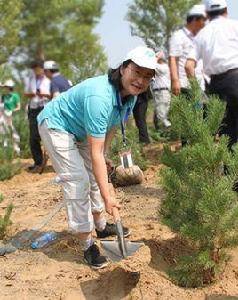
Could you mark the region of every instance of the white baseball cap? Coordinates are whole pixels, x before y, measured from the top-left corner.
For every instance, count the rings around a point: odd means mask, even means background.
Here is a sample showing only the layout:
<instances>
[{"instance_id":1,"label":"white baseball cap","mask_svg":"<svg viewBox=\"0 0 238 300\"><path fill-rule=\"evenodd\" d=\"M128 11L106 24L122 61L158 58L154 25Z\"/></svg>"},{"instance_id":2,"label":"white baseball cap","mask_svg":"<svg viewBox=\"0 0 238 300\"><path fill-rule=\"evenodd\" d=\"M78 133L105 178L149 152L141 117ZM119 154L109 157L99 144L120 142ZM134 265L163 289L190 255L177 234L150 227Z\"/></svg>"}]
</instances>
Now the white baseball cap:
<instances>
[{"instance_id":1,"label":"white baseball cap","mask_svg":"<svg viewBox=\"0 0 238 300\"><path fill-rule=\"evenodd\" d=\"M50 61L45 61L44 64L44 69L47 70L58 70L59 68L58 64L54 61L52 60Z\"/></svg>"},{"instance_id":2,"label":"white baseball cap","mask_svg":"<svg viewBox=\"0 0 238 300\"><path fill-rule=\"evenodd\" d=\"M206 3L206 11L210 12L223 9L226 8L227 8L227 4L226 0L207 0Z\"/></svg>"},{"instance_id":3,"label":"white baseball cap","mask_svg":"<svg viewBox=\"0 0 238 300\"><path fill-rule=\"evenodd\" d=\"M205 6L204 4L197 4L199 5L194 5L190 10L187 15L188 17L191 16L201 16L206 17L206 13Z\"/></svg>"},{"instance_id":4,"label":"white baseball cap","mask_svg":"<svg viewBox=\"0 0 238 300\"><path fill-rule=\"evenodd\" d=\"M155 70L157 63L155 52L150 48L143 46L139 46L129 52L124 60L125 61L130 60L132 61L139 66L142 67Z\"/></svg>"},{"instance_id":5,"label":"white baseball cap","mask_svg":"<svg viewBox=\"0 0 238 300\"><path fill-rule=\"evenodd\" d=\"M4 87L8 87L12 88L16 85L15 84L12 79L9 79L5 81L2 85Z\"/></svg>"}]
</instances>

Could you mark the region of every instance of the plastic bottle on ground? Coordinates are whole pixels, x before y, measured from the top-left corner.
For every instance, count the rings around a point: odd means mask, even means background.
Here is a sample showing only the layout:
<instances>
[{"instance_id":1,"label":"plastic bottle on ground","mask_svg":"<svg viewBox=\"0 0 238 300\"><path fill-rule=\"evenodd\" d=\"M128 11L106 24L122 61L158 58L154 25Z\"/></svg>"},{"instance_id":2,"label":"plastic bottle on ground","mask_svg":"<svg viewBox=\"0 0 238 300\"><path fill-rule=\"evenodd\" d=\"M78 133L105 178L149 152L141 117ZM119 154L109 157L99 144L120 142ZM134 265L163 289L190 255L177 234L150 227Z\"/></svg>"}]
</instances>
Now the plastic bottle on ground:
<instances>
[{"instance_id":1,"label":"plastic bottle on ground","mask_svg":"<svg viewBox=\"0 0 238 300\"><path fill-rule=\"evenodd\" d=\"M43 247L48 244L48 243L57 239L57 233L53 231L50 231L45 233L39 237L34 241L32 242L31 247L33 249L38 249Z\"/></svg>"}]
</instances>

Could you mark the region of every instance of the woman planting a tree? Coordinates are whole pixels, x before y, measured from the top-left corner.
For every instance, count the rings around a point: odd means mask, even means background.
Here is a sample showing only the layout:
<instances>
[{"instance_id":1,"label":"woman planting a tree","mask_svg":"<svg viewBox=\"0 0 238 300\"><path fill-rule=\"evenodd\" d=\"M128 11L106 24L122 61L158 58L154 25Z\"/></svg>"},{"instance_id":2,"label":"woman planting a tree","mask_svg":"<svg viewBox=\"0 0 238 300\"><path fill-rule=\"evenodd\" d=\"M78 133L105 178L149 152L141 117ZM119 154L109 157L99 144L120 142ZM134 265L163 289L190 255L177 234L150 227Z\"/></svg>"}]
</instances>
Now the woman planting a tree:
<instances>
[{"instance_id":1,"label":"woman planting a tree","mask_svg":"<svg viewBox=\"0 0 238 300\"><path fill-rule=\"evenodd\" d=\"M102 268L108 264L107 258L101 255L98 248L94 242L91 233L95 224L98 238L116 234L114 225L107 223L103 215L104 205L107 213L112 214L113 207L119 208L117 201L109 192L108 178L105 158L109 150L116 127L121 124L123 129L123 122L131 113L136 101L136 96L146 90L154 74L156 60L154 51L146 47L137 47L128 53L121 65L116 69L110 70L108 75L100 76L86 80L57 97L45 107L38 117L39 131L54 168L62 182L70 229L77 233L82 243L85 261L93 268ZM128 236L129 230L124 227L124 235Z\"/></svg>"}]
</instances>

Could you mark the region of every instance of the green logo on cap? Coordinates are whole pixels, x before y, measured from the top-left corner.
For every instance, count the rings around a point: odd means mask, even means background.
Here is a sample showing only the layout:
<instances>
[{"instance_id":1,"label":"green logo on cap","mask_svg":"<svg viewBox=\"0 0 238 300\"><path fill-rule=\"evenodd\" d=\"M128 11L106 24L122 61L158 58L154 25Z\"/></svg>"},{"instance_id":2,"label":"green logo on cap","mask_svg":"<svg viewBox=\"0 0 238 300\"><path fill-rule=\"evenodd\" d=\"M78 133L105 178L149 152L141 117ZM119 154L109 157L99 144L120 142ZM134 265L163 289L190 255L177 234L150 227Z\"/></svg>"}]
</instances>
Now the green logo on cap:
<instances>
[{"instance_id":1,"label":"green logo on cap","mask_svg":"<svg viewBox=\"0 0 238 300\"><path fill-rule=\"evenodd\" d=\"M153 51L147 50L145 53L145 55L149 57L153 57L154 55Z\"/></svg>"}]
</instances>

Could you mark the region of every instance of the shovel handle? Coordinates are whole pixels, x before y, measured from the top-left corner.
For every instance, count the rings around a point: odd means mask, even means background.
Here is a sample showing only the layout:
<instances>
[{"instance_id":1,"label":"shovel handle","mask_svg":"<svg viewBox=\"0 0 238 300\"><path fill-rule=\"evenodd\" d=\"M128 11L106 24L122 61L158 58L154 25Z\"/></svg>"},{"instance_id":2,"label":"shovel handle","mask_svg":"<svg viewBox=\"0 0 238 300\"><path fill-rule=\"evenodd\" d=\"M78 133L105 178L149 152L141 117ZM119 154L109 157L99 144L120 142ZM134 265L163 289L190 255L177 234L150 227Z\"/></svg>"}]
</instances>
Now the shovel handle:
<instances>
[{"instance_id":1,"label":"shovel handle","mask_svg":"<svg viewBox=\"0 0 238 300\"><path fill-rule=\"evenodd\" d=\"M114 223L120 222L121 220L118 208L117 207L113 207L112 210L112 212Z\"/></svg>"},{"instance_id":2,"label":"shovel handle","mask_svg":"<svg viewBox=\"0 0 238 300\"><path fill-rule=\"evenodd\" d=\"M113 207L112 209L112 213L114 221L114 223L120 222L120 216L119 211L117 207ZM116 195L115 190L112 184L113 183L108 183L109 187L109 191L111 196L112 196L114 199Z\"/></svg>"}]
</instances>

